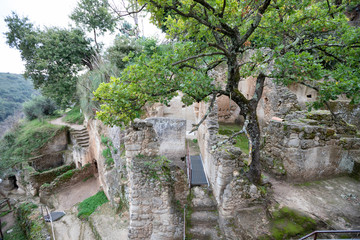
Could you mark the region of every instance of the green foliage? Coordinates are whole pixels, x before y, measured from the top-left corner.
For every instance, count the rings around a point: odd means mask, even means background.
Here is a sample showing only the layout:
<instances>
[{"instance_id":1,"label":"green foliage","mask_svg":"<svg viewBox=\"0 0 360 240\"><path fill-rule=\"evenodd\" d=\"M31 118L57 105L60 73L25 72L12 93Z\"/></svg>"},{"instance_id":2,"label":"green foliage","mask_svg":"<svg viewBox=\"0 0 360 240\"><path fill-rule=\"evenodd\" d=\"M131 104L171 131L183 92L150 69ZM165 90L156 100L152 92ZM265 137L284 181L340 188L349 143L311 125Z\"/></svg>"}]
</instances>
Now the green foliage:
<instances>
[{"instance_id":1,"label":"green foliage","mask_svg":"<svg viewBox=\"0 0 360 240\"><path fill-rule=\"evenodd\" d=\"M24 161L34 153L41 147L45 144L60 131L65 127L60 126L52 125L45 121L40 121L37 119L32 121L26 121L16 128L6 133L0 141L0 172L4 174L4 171L10 170L14 165L20 162Z\"/></svg>"},{"instance_id":2,"label":"green foliage","mask_svg":"<svg viewBox=\"0 0 360 240\"><path fill-rule=\"evenodd\" d=\"M12 229L14 230L10 233L5 232L4 235L4 240L26 240L28 239L22 230L19 224L16 223Z\"/></svg>"},{"instance_id":3,"label":"green foliage","mask_svg":"<svg viewBox=\"0 0 360 240\"><path fill-rule=\"evenodd\" d=\"M88 218L96 209L98 207L107 202L108 202L108 200L104 192L102 191L100 191L95 195L86 199L80 203L78 207L78 211L79 211L77 216L81 219L88 219Z\"/></svg>"},{"instance_id":4,"label":"green foliage","mask_svg":"<svg viewBox=\"0 0 360 240\"><path fill-rule=\"evenodd\" d=\"M9 116L13 114L17 111L20 111L22 103L30 99L32 95L36 93L30 80L26 80L22 75L17 74L5 73L0 73L0 122L5 120Z\"/></svg>"},{"instance_id":5,"label":"green foliage","mask_svg":"<svg viewBox=\"0 0 360 240\"><path fill-rule=\"evenodd\" d=\"M116 18L111 15L108 9L109 7L107 0L82 0L78 2L78 5L70 16L71 19L75 21L79 25L84 27L90 32L94 31L94 39L98 49L99 48L96 39L96 32L97 30L102 34L108 31L114 31L116 24Z\"/></svg>"},{"instance_id":6,"label":"green foliage","mask_svg":"<svg viewBox=\"0 0 360 240\"><path fill-rule=\"evenodd\" d=\"M26 239L37 240L43 240L47 239L46 226L42 218L39 214L38 211L33 210L39 207L31 202L27 202L20 205L16 210L17 221L19 225L24 232L26 236Z\"/></svg>"},{"instance_id":7,"label":"green foliage","mask_svg":"<svg viewBox=\"0 0 360 240\"><path fill-rule=\"evenodd\" d=\"M313 231L316 229L316 222L315 220L287 207L284 207L279 210L273 212L273 218L271 222L272 226L271 231L272 236L277 240L285 239L289 239L297 236L298 237L304 235Z\"/></svg>"},{"instance_id":8,"label":"green foliage","mask_svg":"<svg viewBox=\"0 0 360 240\"><path fill-rule=\"evenodd\" d=\"M31 78L34 84L35 88L39 88L44 96L51 97L59 106L64 107L69 106L74 99L76 91L77 73L84 65L92 67L90 60L93 53L90 45L90 41L85 37L85 33L78 29L71 29L71 30L56 28L46 28L44 31L34 27L26 17L21 19L14 13L4 19L10 31L5 33L9 46L17 48L21 53L21 57L26 63L25 77Z\"/></svg>"},{"instance_id":9,"label":"green foliage","mask_svg":"<svg viewBox=\"0 0 360 240\"><path fill-rule=\"evenodd\" d=\"M339 95L344 94L355 103L360 102L360 37L360 29L350 26L344 14L347 1L337 5L324 0L314 1L281 0L274 2L270 0L258 1L248 1L228 0L224 1L206 0L202 1L188 0L183 1L139 0L139 4L146 4L147 11L151 13L151 20L160 26L164 24L168 38L179 41L150 48L150 53L143 52L138 56L128 55L129 63L120 76L111 78L111 82L101 84L95 93L95 98L102 103L101 109L96 116L106 124L121 126L143 115L143 106L157 102L167 104L180 90L185 96L181 99L186 105L208 99L209 95L220 94L231 97L242 110L240 114L249 119L248 132L253 143L249 176L252 182L258 183L260 179L260 131L256 114L256 109L263 91L266 76L284 84L299 83L313 88L319 92L319 99L314 103L314 107L319 107L327 101L336 99ZM227 67L227 78L221 89L207 73L221 63ZM238 90L239 81L250 77L256 77L255 93L251 96L246 96Z\"/></svg>"},{"instance_id":10,"label":"green foliage","mask_svg":"<svg viewBox=\"0 0 360 240\"><path fill-rule=\"evenodd\" d=\"M91 117L95 115L96 109L97 111L100 107L98 102L94 100L94 95L93 93L98 87L102 82L109 82L110 76L119 74L118 70L113 64L100 61L96 63L97 67L91 71L89 71L79 77L77 85L77 95L79 98L80 105L82 109L86 115Z\"/></svg>"},{"instance_id":11,"label":"green foliage","mask_svg":"<svg viewBox=\"0 0 360 240\"><path fill-rule=\"evenodd\" d=\"M140 44L139 40L136 41L134 38L132 38L124 36L117 36L114 41L114 42L113 46L109 47L107 50L106 56L109 61L114 64L117 68L121 70L124 69L128 61L130 60L129 55L132 58L137 55L141 50L142 46Z\"/></svg>"},{"instance_id":12,"label":"green foliage","mask_svg":"<svg viewBox=\"0 0 360 240\"><path fill-rule=\"evenodd\" d=\"M57 107L54 101L49 98L39 95L40 96L36 96L29 101L25 102L23 105L23 109L24 113L28 120L33 120L37 118L41 119L42 118L46 116L50 116L55 114L55 112L57 109Z\"/></svg>"},{"instance_id":13,"label":"green foliage","mask_svg":"<svg viewBox=\"0 0 360 240\"><path fill-rule=\"evenodd\" d=\"M115 155L117 152L117 150L113 145L112 141L107 137L101 136L101 143L105 145L107 147L102 151L102 155L105 159L105 163L107 166L108 167L112 167L114 164L114 160L112 155L112 151Z\"/></svg>"},{"instance_id":14,"label":"green foliage","mask_svg":"<svg viewBox=\"0 0 360 240\"><path fill-rule=\"evenodd\" d=\"M180 58L189 52L191 48L192 43L177 43L170 45L152 45L153 41L144 41L141 55L132 59L128 66L124 70L119 78L111 78L110 82L101 84L94 94L96 99L102 103L101 107L101 111L96 114L98 118L107 124L120 126L124 123L127 124L133 119L139 117L143 114L143 108L146 103L151 103L160 102L166 104L175 96L177 96L177 91L182 91L184 95L183 100L188 105L195 101L199 101L205 98L214 88L211 83L212 81L205 71L192 71L174 66L171 63L175 60ZM201 83L201 88L197 86Z\"/></svg>"},{"instance_id":15,"label":"green foliage","mask_svg":"<svg viewBox=\"0 0 360 240\"><path fill-rule=\"evenodd\" d=\"M84 118L84 116L81 111L80 106L74 106L70 111L66 113L66 115L63 119L65 122L70 123L79 124L83 124Z\"/></svg>"}]
</instances>

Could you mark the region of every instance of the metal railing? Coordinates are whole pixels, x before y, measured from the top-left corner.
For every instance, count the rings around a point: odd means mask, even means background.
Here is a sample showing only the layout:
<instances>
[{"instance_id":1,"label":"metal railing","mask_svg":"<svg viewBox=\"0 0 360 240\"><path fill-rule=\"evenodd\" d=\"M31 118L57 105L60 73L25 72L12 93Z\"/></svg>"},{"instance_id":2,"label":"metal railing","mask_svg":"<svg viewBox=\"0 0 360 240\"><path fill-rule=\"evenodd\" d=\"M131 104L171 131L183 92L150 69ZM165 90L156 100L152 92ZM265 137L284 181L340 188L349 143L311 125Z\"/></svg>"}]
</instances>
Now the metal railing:
<instances>
[{"instance_id":1,"label":"metal railing","mask_svg":"<svg viewBox=\"0 0 360 240\"><path fill-rule=\"evenodd\" d=\"M192 178L191 179L192 171L191 162L189 152L189 145L187 142L187 147L186 162L187 171L188 179L189 189L191 188L191 184Z\"/></svg>"},{"instance_id":2,"label":"metal railing","mask_svg":"<svg viewBox=\"0 0 360 240\"><path fill-rule=\"evenodd\" d=\"M317 230L319 231L315 231L299 239L300 240L304 240L310 237L314 237L311 239L315 240L317 239L318 235L323 233L338 234L352 234L356 233L360 234L360 230ZM360 238L356 238L356 239L360 239Z\"/></svg>"}]
</instances>

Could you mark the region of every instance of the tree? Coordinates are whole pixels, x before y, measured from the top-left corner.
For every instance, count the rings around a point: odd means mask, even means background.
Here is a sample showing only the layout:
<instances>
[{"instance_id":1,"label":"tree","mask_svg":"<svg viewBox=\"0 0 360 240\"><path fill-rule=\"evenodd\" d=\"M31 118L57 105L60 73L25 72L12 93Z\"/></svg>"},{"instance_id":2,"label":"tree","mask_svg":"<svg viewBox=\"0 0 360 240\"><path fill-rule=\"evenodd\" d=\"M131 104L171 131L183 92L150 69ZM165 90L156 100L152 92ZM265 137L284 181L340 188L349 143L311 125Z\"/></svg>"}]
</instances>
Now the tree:
<instances>
[{"instance_id":1,"label":"tree","mask_svg":"<svg viewBox=\"0 0 360 240\"><path fill-rule=\"evenodd\" d=\"M25 67L25 77L29 77L33 81L35 88L40 89L44 95L50 97L55 100L58 105L64 107L68 106L74 100L76 89L77 73L83 66L87 66L92 69L91 59L93 54L89 40L85 36L84 32L78 29L71 29L71 30L56 28L49 28L42 30L34 28L32 24L28 22L27 18L19 18L14 12L13 15L5 18L10 31L5 33L9 46L17 48L21 53L22 59L26 62Z\"/></svg>"},{"instance_id":2,"label":"tree","mask_svg":"<svg viewBox=\"0 0 360 240\"><path fill-rule=\"evenodd\" d=\"M280 83L289 84L295 82L313 87L319 91L320 97L315 106L336 98L339 94L345 94L354 102L359 102L360 52L360 30L349 25L343 12L346 4L331 5L330 1L262 0L191 0L179 1L141 0L139 4L147 4L147 9L152 15L152 20L160 25L165 21L168 36L179 41L163 49L155 51L151 56L143 54L137 58L124 70L119 78L113 78L109 84L101 84L95 95L103 104L97 117L109 124L117 124L126 123L141 115L142 107L148 102L161 102L166 103L180 91L184 93L183 102L189 104L210 99L210 111L216 96L223 95L229 96L241 109L240 114L246 119L243 129L249 135L249 142L252 147L249 158L250 168L247 176L253 183L259 183L261 178L260 159L260 130L256 114L257 107L262 95L266 76ZM223 62L227 67L227 79L223 88L209 77L208 72ZM239 81L250 76L256 77L256 88L253 96L246 98L238 89ZM248 61L241 60L250 52L254 52Z\"/></svg>"},{"instance_id":3,"label":"tree","mask_svg":"<svg viewBox=\"0 0 360 240\"><path fill-rule=\"evenodd\" d=\"M77 24L81 25L90 32L92 31L94 35L94 39L98 52L99 50L99 46L97 42L97 34L103 34L108 31L114 31L116 24L116 20L111 14L108 10L108 5L107 0L80 0L78 5L70 16L70 18L76 22Z\"/></svg>"}]
</instances>

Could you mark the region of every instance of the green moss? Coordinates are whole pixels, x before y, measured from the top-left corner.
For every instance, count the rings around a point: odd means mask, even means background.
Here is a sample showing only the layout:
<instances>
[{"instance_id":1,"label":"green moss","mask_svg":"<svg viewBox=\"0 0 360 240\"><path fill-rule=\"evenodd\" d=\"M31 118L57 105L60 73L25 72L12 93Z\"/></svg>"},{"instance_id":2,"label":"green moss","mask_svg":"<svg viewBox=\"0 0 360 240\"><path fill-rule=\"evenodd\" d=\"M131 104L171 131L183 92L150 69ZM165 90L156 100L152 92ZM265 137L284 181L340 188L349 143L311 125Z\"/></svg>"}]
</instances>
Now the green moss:
<instances>
[{"instance_id":1,"label":"green moss","mask_svg":"<svg viewBox=\"0 0 360 240\"><path fill-rule=\"evenodd\" d=\"M288 130L288 125L287 124L283 124L283 130L286 131Z\"/></svg>"},{"instance_id":2,"label":"green moss","mask_svg":"<svg viewBox=\"0 0 360 240\"><path fill-rule=\"evenodd\" d=\"M187 196L187 202L186 206L185 219L186 223L185 228L186 239L192 239L192 235L193 234L189 233L189 230L192 226L191 220L191 216L193 212L192 205L192 200L194 197L194 195L191 189L188 195Z\"/></svg>"},{"instance_id":3,"label":"green moss","mask_svg":"<svg viewBox=\"0 0 360 240\"><path fill-rule=\"evenodd\" d=\"M89 216L95 211L98 206L100 206L105 203L109 201L108 200L104 192L103 191L99 191L98 193L93 196L86 199L80 203L78 207L78 211L79 211L77 216L81 219L88 219Z\"/></svg>"},{"instance_id":4,"label":"green moss","mask_svg":"<svg viewBox=\"0 0 360 240\"><path fill-rule=\"evenodd\" d=\"M240 125L234 124L230 124L220 123L219 125L219 129L218 133L221 135L229 136L229 137L233 135L233 134L242 130L242 128ZM246 154L249 154L248 139L244 133L239 135L234 138L235 142L234 146L235 146L241 149L242 152Z\"/></svg>"},{"instance_id":5,"label":"green moss","mask_svg":"<svg viewBox=\"0 0 360 240\"><path fill-rule=\"evenodd\" d=\"M273 212L273 218L271 221L271 234L274 239L278 240L285 239L289 239L293 237L304 235L313 231L316 229L316 221L313 219L295 210L291 209L287 207L284 207L279 210Z\"/></svg>"},{"instance_id":6,"label":"green moss","mask_svg":"<svg viewBox=\"0 0 360 240\"><path fill-rule=\"evenodd\" d=\"M65 122L70 123L79 124L83 124L84 118L83 114L81 113L80 106L75 106L74 108L69 111L63 119Z\"/></svg>"}]
</instances>

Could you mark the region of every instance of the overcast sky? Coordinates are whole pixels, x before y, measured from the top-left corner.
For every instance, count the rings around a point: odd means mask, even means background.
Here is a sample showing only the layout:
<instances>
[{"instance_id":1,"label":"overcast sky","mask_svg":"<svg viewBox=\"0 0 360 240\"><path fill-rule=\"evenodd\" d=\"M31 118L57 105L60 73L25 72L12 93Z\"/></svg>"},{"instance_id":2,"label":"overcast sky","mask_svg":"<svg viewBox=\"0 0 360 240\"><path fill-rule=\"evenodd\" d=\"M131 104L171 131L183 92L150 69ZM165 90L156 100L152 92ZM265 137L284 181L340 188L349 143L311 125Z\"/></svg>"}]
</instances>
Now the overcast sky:
<instances>
[{"instance_id":1,"label":"overcast sky","mask_svg":"<svg viewBox=\"0 0 360 240\"><path fill-rule=\"evenodd\" d=\"M3 33L8 31L4 18L10 15L12 11L16 12L21 17L28 17L31 22L38 26L45 26L49 27L53 26L62 27L67 27L71 22L70 18L68 17L76 6L78 0L0 0L0 72L20 73L24 73L24 64L21 60L20 54L18 50L10 48L6 43L6 39ZM152 26L147 25L146 27L143 27L146 36L158 36L160 33ZM107 37L107 43L112 42L113 37Z\"/></svg>"}]
</instances>

